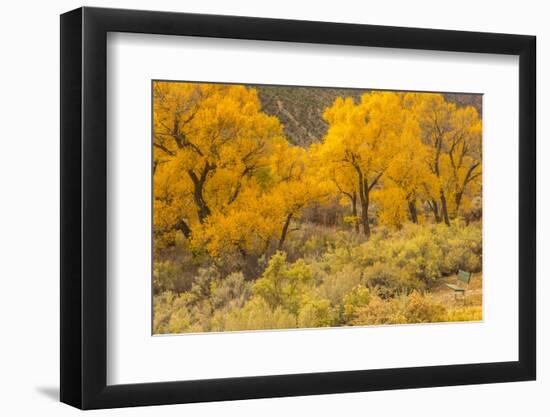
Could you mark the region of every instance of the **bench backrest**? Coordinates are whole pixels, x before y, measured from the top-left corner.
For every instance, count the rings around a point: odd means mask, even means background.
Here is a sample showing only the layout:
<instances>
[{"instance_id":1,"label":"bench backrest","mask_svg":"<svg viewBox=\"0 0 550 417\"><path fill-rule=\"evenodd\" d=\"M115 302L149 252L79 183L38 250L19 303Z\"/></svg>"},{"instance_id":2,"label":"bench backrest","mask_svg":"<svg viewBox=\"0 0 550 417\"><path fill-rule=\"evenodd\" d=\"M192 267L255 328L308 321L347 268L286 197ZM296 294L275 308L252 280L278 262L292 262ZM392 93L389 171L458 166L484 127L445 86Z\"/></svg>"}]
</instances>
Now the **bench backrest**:
<instances>
[{"instance_id":1,"label":"bench backrest","mask_svg":"<svg viewBox=\"0 0 550 417\"><path fill-rule=\"evenodd\" d=\"M457 279L465 283L465 284L469 284L472 274L471 272L468 272L461 270L458 271Z\"/></svg>"}]
</instances>

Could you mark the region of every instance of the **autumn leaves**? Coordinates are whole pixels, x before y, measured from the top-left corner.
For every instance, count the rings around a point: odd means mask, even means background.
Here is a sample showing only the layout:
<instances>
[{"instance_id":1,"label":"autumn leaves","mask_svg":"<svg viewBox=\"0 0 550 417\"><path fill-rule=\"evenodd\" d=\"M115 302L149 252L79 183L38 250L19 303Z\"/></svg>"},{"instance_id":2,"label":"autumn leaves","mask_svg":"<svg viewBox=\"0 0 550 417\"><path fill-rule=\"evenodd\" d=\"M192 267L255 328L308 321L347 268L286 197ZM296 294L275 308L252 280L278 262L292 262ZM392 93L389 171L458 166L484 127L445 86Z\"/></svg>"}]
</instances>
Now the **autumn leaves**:
<instances>
[{"instance_id":1,"label":"autumn leaves","mask_svg":"<svg viewBox=\"0 0 550 417\"><path fill-rule=\"evenodd\" d=\"M377 222L400 227L407 220L417 223L422 219L425 207L430 209L435 221L450 224L450 220L471 209L472 199L481 194L481 121L474 107L458 108L455 104L447 102L441 94L415 93L374 92L362 95L361 103L356 103L351 99L337 99L333 105L325 111L324 117L329 125L328 133L319 147L327 171L326 176L331 179L338 191L349 198L353 213L359 213L356 218L365 234L369 237L372 220L370 210L374 203L377 209Z\"/></svg>"},{"instance_id":2,"label":"autumn leaves","mask_svg":"<svg viewBox=\"0 0 550 417\"><path fill-rule=\"evenodd\" d=\"M283 127L276 118L263 113L255 90L240 86L175 83L154 83L154 158L155 162L154 185L154 219L156 244L161 246L173 244L180 230L196 251L204 250L214 256L233 251L260 254L268 250L270 246L283 247L291 220L299 215L300 208L328 193L317 180L311 158L305 149L289 145L283 134Z\"/></svg>"},{"instance_id":3,"label":"autumn leaves","mask_svg":"<svg viewBox=\"0 0 550 417\"><path fill-rule=\"evenodd\" d=\"M264 114L255 89L243 86L168 82L155 82L153 87L154 141L154 232L156 250L171 245L179 239L185 238L192 249L215 257L230 253L262 255L284 248L285 241L307 206L340 199L344 219L357 231L369 236L373 225L383 223L397 228L407 222L451 222L454 217L471 215L481 189L481 120L473 107L458 107L438 94L381 92L366 92L358 103L349 98L339 98L323 113L328 129L324 138L307 149L289 144L278 118Z\"/></svg>"}]
</instances>

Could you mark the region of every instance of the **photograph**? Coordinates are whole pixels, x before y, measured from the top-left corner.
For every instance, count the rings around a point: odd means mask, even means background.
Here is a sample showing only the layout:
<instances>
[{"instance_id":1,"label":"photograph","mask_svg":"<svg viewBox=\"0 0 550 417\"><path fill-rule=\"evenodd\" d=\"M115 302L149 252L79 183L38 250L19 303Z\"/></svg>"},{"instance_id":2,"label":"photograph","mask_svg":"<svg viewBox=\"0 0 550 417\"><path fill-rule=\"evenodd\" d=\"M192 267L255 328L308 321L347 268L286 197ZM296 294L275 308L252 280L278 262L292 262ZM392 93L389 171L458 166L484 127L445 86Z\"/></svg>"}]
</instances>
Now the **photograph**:
<instances>
[{"instance_id":1,"label":"photograph","mask_svg":"<svg viewBox=\"0 0 550 417\"><path fill-rule=\"evenodd\" d=\"M483 262L482 149L482 93L404 91L356 88L215 83L179 80L155 80L151 81L152 153L152 334L172 334L464 322L483 321L482 266Z\"/></svg>"}]
</instances>

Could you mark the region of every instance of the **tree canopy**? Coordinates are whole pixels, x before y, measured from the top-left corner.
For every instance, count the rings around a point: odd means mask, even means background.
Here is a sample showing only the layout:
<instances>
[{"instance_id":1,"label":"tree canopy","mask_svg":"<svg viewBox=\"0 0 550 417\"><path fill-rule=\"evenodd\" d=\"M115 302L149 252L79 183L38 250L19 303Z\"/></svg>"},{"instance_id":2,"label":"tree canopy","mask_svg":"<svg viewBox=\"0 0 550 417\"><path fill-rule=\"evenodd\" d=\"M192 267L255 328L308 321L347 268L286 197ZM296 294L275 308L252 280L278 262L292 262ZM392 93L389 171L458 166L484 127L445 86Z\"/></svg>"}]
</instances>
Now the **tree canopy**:
<instances>
[{"instance_id":1,"label":"tree canopy","mask_svg":"<svg viewBox=\"0 0 550 417\"><path fill-rule=\"evenodd\" d=\"M367 236L377 224L400 229L405 223L433 222L450 225L453 219L475 217L481 194L482 147L481 142L482 121L477 111L473 106L458 106L439 94L366 91L359 100L349 97L338 98L324 111L323 118L329 126L325 136L307 148L289 144L279 118L265 114L255 88L239 85L155 82L153 87L154 203L154 226L155 248L168 247L183 238L194 252L216 257L231 253L257 257L283 249L293 224L303 217L311 207L328 205L335 199L348 226Z\"/></svg>"}]
</instances>

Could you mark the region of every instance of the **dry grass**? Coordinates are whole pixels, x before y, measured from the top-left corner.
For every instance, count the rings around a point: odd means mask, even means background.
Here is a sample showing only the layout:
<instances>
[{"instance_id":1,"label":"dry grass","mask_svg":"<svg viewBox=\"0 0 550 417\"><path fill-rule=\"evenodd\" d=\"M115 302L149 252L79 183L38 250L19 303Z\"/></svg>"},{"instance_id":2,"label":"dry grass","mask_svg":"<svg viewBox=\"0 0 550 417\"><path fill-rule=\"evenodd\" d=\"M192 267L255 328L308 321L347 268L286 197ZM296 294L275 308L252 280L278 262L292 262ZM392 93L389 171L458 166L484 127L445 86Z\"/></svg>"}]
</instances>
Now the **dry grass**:
<instances>
[{"instance_id":1,"label":"dry grass","mask_svg":"<svg viewBox=\"0 0 550 417\"><path fill-rule=\"evenodd\" d=\"M460 295L455 296L454 291L447 287L446 283L457 285L457 276L453 275L439 280L437 284L430 292L435 298L444 304L448 311L448 321L478 321L482 320L482 273L475 273L470 282L467 286L459 281L458 285L466 289L464 296Z\"/></svg>"}]
</instances>

